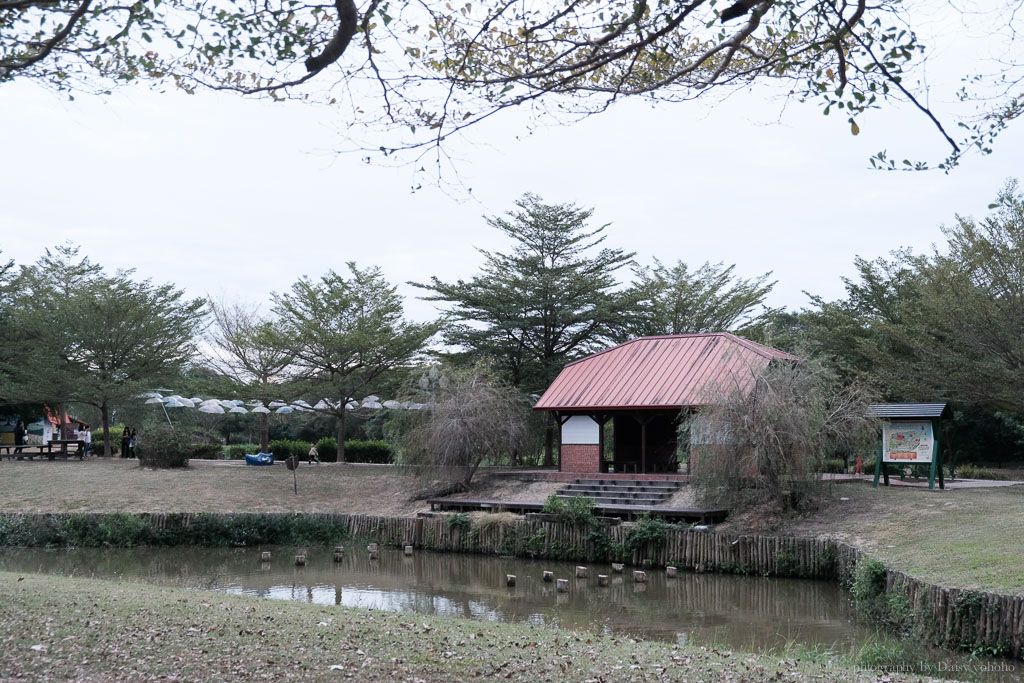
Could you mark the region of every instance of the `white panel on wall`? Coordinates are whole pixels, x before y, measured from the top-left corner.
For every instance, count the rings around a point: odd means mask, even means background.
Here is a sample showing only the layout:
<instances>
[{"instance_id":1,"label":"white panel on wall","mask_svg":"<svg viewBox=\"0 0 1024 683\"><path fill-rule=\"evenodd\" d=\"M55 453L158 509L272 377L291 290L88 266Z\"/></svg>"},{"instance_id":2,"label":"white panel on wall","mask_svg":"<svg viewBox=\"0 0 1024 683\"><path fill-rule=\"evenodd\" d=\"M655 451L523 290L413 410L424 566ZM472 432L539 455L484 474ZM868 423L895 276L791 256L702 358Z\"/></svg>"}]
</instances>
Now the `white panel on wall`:
<instances>
[{"instance_id":1,"label":"white panel on wall","mask_svg":"<svg viewBox=\"0 0 1024 683\"><path fill-rule=\"evenodd\" d=\"M562 425L561 432L561 444L588 445L595 445L599 444L599 425L591 418L587 416L572 416Z\"/></svg>"}]
</instances>

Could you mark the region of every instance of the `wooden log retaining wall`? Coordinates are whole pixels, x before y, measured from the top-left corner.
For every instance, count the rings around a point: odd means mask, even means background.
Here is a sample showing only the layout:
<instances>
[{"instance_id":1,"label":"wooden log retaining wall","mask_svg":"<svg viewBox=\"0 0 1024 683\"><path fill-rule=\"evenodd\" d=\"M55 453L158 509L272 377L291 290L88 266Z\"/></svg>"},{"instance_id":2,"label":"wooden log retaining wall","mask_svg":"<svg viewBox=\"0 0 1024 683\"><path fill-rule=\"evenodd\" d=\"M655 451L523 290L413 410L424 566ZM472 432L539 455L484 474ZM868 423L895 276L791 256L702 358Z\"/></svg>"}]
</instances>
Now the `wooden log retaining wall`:
<instances>
[{"instance_id":1,"label":"wooden log retaining wall","mask_svg":"<svg viewBox=\"0 0 1024 683\"><path fill-rule=\"evenodd\" d=\"M330 525L349 538L364 539L395 547L411 546L435 551L525 556L574 561L609 561L608 548L623 545L633 525L602 527L597 534L592 528L547 521L488 519L469 527L451 521L452 516L427 518L394 518L359 515L313 514L301 515L306 523ZM648 559L655 568L670 564L684 569L848 581L853 577L857 564L867 557L862 551L838 540L752 535L733 535L669 528L661 545L644 547L633 553L629 561L638 566ZM925 633L934 643L1006 654L1021 660L1024 649L1024 597L941 587L910 576L897 570L887 569L886 590L903 594ZM208 519L217 515L163 514L139 514L155 529L188 529L198 518ZM6 515L45 523L49 515ZM100 523L105 514L82 515ZM274 517L266 514L251 517ZM229 515L237 519L246 515Z\"/></svg>"}]
</instances>

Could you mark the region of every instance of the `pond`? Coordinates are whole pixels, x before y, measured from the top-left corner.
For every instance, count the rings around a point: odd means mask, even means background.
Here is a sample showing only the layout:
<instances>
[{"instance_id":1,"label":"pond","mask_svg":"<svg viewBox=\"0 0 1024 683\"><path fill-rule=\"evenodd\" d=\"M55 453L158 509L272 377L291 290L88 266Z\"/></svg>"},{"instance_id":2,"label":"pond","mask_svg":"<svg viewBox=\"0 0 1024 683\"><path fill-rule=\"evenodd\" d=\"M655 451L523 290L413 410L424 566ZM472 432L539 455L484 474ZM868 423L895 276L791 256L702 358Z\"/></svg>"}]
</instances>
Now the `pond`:
<instances>
[{"instance_id":1,"label":"pond","mask_svg":"<svg viewBox=\"0 0 1024 683\"><path fill-rule=\"evenodd\" d=\"M261 562L259 549L168 548L51 550L6 548L0 559L0 570L128 580L304 602L508 622L544 624L681 643L689 641L750 651L780 647L794 643L849 653L874 637L873 630L858 623L848 595L831 582L681 572L676 578L668 578L660 568L647 571L647 583L633 583L630 566L624 574L612 574L609 564L588 565L588 578L575 579L575 563L489 556L419 552L410 557L398 550L382 549L378 560L370 560L364 546L346 548L343 561L334 563L332 548L309 548L306 567L294 566L295 548L262 548L273 553L270 563ZM545 570L569 581L569 593L562 593L541 578ZM920 653L931 660L953 661L953 652ZM610 586L598 587L597 573L610 574ZM516 587L506 587L506 573L517 575Z\"/></svg>"}]
</instances>

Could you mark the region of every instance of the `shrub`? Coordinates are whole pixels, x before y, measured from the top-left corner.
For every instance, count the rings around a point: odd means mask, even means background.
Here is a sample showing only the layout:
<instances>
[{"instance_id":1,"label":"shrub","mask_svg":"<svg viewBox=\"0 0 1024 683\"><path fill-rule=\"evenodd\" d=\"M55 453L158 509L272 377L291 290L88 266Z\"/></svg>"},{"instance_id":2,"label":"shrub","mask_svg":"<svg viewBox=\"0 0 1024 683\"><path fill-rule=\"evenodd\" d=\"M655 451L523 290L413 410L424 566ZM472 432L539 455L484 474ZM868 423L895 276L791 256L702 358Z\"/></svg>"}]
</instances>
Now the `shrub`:
<instances>
[{"instance_id":1,"label":"shrub","mask_svg":"<svg viewBox=\"0 0 1024 683\"><path fill-rule=\"evenodd\" d=\"M197 444L192 444L190 457L197 459L222 459L224 454L222 445L218 443L201 443Z\"/></svg>"},{"instance_id":2,"label":"shrub","mask_svg":"<svg viewBox=\"0 0 1024 683\"><path fill-rule=\"evenodd\" d=\"M92 455L103 455L104 451L104 447L105 431L101 429L97 429L92 432ZM114 456L118 455L120 451L120 441L123 430L118 430L111 427L111 455Z\"/></svg>"},{"instance_id":3,"label":"shrub","mask_svg":"<svg viewBox=\"0 0 1024 683\"><path fill-rule=\"evenodd\" d=\"M836 459L827 459L822 462L822 472L829 473L841 474L846 472L846 465L842 459L834 458Z\"/></svg>"},{"instance_id":4,"label":"shrub","mask_svg":"<svg viewBox=\"0 0 1024 683\"><path fill-rule=\"evenodd\" d=\"M450 528L468 529L471 525L471 521L468 514L459 512L461 513L455 513L449 516L447 521Z\"/></svg>"},{"instance_id":5,"label":"shrub","mask_svg":"<svg viewBox=\"0 0 1024 683\"><path fill-rule=\"evenodd\" d=\"M346 462L360 463L390 464L393 460L393 453L391 445L385 441L353 441L345 441L345 458Z\"/></svg>"},{"instance_id":6,"label":"shrub","mask_svg":"<svg viewBox=\"0 0 1024 683\"><path fill-rule=\"evenodd\" d=\"M235 444L227 447L228 459L243 459L245 454L256 454L259 450L259 444Z\"/></svg>"},{"instance_id":7,"label":"shrub","mask_svg":"<svg viewBox=\"0 0 1024 683\"><path fill-rule=\"evenodd\" d=\"M568 499L559 498L556 494L552 494L545 502L543 509L545 513L556 515L561 522L581 526L593 526L596 522L594 514L595 499L582 496L574 496Z\"/></svg>"},{"instance_id":8,"label":"shrub","mask_svg":"<svg viewBox=\"0 0 1024 683\"><path fill-rule=\"evenodd\" d=\"M156 425L148 428L138 441L136 451L140 464L145 467L166 468L187 467L192 446L187 435L168 426L162 425Z\"/></svg>"},{"instance_id":9,"label":"shrub","mask_svg":"<svg viewBox=\"0 0 1024 683\"><path fill-rule=\"evenodd\" d=\"M652 548L660 548L664 543L669 526L663 519L653 517L648 513L644 513L627 534L623 542L624 548L629 554L647 547Z\"/></svg>"},{"instance_id":10,"label":"shrub","mask_svg":"<svg viewBox=\"0 0 1024 683\"><path fill-rule=\"evenodd\" d=\"M332 437L322 437L316 444L320 460L324 462L337 462L337 439Z\"/></svg>"},{"instance_id":11,"label":"shrub","mask_svg":"<svg viewBox=\"0 0 1024 683\"><path fill-rule=\"evenodd\" d=\"M998 480L1007 480L1010 478L1002 473L980 467L970 464L965 464L956 467L955 471L957 478Z\"/></svg>"},{"instance_id":12,"label":"shrub","mask_svg":"<svg viewBox=\"0 0 1024 683\"><path fill-rule=\"evenodd\" d=\"M292 456L296 456L301 459L305 459L308 455L311 443L307 441L295 440L274 440L269 442L270 452L274 454L275 460L282 461Z\"/></svg>"}]
</instances>

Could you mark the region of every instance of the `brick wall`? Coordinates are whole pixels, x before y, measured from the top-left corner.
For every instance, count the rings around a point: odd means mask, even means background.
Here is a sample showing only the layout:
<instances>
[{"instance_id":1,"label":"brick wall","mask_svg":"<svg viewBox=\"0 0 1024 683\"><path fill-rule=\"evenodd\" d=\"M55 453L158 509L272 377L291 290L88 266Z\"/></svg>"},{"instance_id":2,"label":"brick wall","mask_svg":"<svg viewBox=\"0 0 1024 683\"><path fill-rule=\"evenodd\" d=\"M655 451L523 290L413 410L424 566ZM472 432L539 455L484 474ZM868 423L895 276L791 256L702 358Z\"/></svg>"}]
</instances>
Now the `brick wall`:
<instances>
[{"instance_id":1,"label":"brick wall","mask_svg":"<svg viewBox=\"0 0 1024 683\"><path fill-rule=\"evenodd\" d=\"M591 445L563 444L561 450L560 470L564 472L600 472L600 453L599 446L595 444Z\"/></svg>"}]
</instances>

